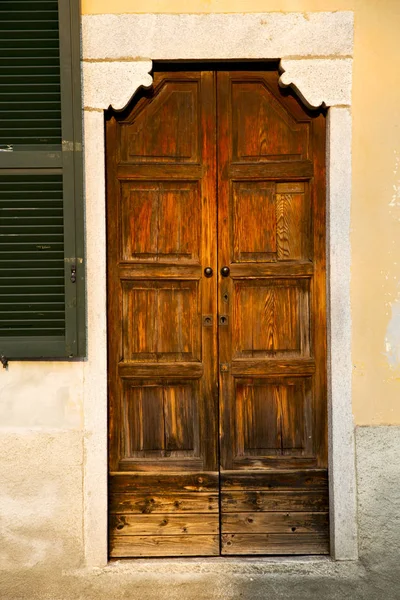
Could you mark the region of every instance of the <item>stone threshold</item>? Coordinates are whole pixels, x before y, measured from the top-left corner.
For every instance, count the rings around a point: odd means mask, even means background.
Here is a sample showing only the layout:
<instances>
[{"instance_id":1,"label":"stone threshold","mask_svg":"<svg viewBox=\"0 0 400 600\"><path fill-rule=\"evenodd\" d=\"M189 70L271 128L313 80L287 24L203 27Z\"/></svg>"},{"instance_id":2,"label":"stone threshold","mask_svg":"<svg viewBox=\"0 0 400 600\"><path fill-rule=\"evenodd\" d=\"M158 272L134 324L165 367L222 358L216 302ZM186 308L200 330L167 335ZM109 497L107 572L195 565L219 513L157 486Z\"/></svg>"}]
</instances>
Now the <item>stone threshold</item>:
<instances>
[{"instance_id":1,"label":"stone threshold","mask_svg":"<svg viewBox=\"0 0 400 600\"><path fill-rule=\"evenodd\" d=\"M63 575L84 576L88 574L110 576L149 576L197 574L211 573L222 575L253 575L276 574L308 576L333 576L350 577L360 573L364 566L358 561L337 561L328 556L301 556L219 557L195 557L112 559L103 567L91 567L64 571Z\"/></svg>"}]
</instances>

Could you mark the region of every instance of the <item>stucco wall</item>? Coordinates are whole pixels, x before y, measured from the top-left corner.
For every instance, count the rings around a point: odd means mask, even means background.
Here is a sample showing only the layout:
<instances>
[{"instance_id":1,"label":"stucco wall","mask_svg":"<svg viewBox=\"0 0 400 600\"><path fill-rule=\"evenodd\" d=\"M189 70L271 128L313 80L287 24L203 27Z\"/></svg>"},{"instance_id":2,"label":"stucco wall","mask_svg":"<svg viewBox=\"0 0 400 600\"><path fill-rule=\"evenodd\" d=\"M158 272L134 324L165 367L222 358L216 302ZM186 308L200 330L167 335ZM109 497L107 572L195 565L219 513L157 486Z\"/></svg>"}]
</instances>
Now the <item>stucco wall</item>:
<instances>
[{"instance_id":1,"label":"stucco wall","mask_svg":"<svg viewBox=\"0 0 400 600\"><path fill-rule=\"evenodd\" d=\"M358 427L356 436L358 483L358 507L360 531L360 561L335 563L323 558L271 559L211 559L118 561L103 569L76 569L81 558L78 525L80 515L78 507L79 483L71 474L71 464L63 474L66 462L62 455L70 455L71 438L66 445L48 443L48 450L56 453L57 458L48 467L42 449L38 457L42 465L36 474L25 469L21 473L25 482L15 487L15 506L13 511L14 545L7 538L3 553L7 558L7 572L0 573L0 597L6 600L104 600L124 598L128 600L263 600L381 600L400 600L400 571L398 558L400 551L400 492L398 484L400 477L400 427ZM38 501L30 504L31 514L36 514L48 532L46 537L37 530L28 534L17 526L29 523L29 516L24 499L24 492L35 482L44 488ZM55 487L45 485L51 472L52 482L64 480L56 507L52 491ZM26 449L34 454L36 447L29 442ZM20 520L15 516L23 505L24 513ZM12 442L9 448L13 453L16 447ZM55 462L61 471L56 475ZM21 439L17 445L22 450Z\"/></svg>"},{"instance_id":2,"label":"stucco wall","mask_svg":"<svg viewBox=\"0 0 400 600\"><path fill-rule=\"evenodd\" d=\"M83 493L83 405L83 363L46 362L24 363L11 362L8 371L0 370L0 540L0 570L11 570L45 566L50 571L55 565L78 566L83 561L83 522L82 515Z\"/></svg>"},{"instance_id":3,"label":"stucco wall","mask_svg":"<svg viewBox=\"0 0 400 600\"><path fill-rule=\"evenodd\" d=\"M400 424L400 414L400 289L400 71L396 65L400 64L400 46L398 42L400 27L400 2L396 0L262 0L193 0L189 3L184 0L113 0L82 0L82 13L118 13L241 12L354 10L355 16L353 95L352 272L353 363L353 408L356 425Z\"/></svg>"}]
</instances>

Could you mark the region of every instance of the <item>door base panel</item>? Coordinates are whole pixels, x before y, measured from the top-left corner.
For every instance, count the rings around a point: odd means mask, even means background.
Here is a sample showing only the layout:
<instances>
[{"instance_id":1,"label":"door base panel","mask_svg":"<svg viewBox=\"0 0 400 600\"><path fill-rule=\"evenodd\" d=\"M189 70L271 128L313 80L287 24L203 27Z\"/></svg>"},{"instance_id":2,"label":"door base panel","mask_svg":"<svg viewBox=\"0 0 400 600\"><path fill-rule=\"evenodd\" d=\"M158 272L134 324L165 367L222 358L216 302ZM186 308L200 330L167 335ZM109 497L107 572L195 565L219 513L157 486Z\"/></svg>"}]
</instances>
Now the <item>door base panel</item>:
<instances>
[{"instance_id":1,"label":"door base panel","mask_svg":"<svg viewBox=\"0 0 400 600\"><path fill-rule=\"evenodd\" d=\"M222 555L314 555L329 554L329 539L327 531L326 533L304 534L266 534L262 533L254 534L224 534L222 537Z\"/></svg>"},{"instance_id":2,"label":"door base panel","mask_svg":"<svg viewBox=\"0 0 400 600\"><path fill-rule=\"evenodd\" d=\"M219 556L219 535L184 535L160 536L149 535L127 536L115 536L110 539L110 557L114 558L157 557L198 556Z\"/></svg>"},{"instance_id":3,"label":"door base panel","mask_svg":"<svg viewBox=\"0 0 400 600\"><path fill-rule=\"evenodd\" d=\"M127 473L117 474L109 477L109 504L110 508L109 535L110 557L202 556L217 556L220 552L219 529L219 473L164 473L158 474L153 472L148 474L138 473Z\"/></svg>"},{"instance_id":4,"label":"door base panel","mask_svg":"<svg viewBox=\"0 0 400 600\"><path fill-rule=\"evenodd\" d=\"M329 531L328 482L326 470L317 469L313 470L273 471L241 471L221 473L221 555L244 554L268 555L273 554L329 554Z\"/></svg>"}]
</instances>

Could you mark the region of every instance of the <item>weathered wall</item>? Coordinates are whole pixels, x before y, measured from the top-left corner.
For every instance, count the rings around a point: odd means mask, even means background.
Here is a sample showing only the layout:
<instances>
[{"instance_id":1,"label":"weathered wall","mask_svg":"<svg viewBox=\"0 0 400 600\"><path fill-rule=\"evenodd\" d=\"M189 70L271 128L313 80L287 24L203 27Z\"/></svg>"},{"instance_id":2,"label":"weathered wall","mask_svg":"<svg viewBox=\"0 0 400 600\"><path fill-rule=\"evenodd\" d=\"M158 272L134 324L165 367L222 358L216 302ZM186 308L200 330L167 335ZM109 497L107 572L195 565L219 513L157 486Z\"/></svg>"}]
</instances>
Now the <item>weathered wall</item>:
<instances>
[{"instance_id":1,"label":"weathered wall","mask_svg":"<svg viewBox=\"0 0 400 600\"><path fill-rule=\"evenodd\" d=\"M400 259L400 189L400 70L396 67L400 62L400 46L397 41L400 28L400 2L396 0L282 0L192 0L189 5L185 0L113 0L82 0L83 13L224 12L242 12L355 10L355 38L353 91L353 189L352 212L352 297L354 377L353 382L353 408L356 424L400 424L400 313Z\"/></svg>"},{"instance_id":2,"label":"weathered wall","mask_svg":"<svg viewBox=\"0 0 400 600\"><path fill-rule=\"evenodd\" d=\"M56 565L75 566L82 564L83 556L82 486L83 450L82 427L83 363L12 363L7 371L0 371L0 540L0 569L19 569L45 566L50 570Z\"/></svg>"},{"instance_id":3,"label":"weathered wall","mask_svg":"<svg viewBox=\"0 0 400 600\"><path fill-rule=\"evenodd\" d=\"M8 546L10 566L15 557L15 569L0 576L0 596L6 600L108 600L112 598L125 598L129 600L234 600L279 600L379 600L400 600L400 570L398 558L400 549L400 427L358 427L356 435L359 500L358 505L360 529L360 562L335 563L325 559L262 560L211 559L119 561L104 569L76 570L73 561L63 564L64 572L54 568L50 561L43 563L45 542L34 544L21 535L14 547ZM53 523L49 530L47 551L52 548L56 557L61 544L66 543L65 528L60 540ZM33 562L19 560L18 543L27 543L27 548L33 550L33 555L39 569L28 569ZM69 515L63 515L74 531L74 520L80 513L74 506L71 495L79 495L79 488L69 493ZM72 530L68 543L68 551L79 559L79 535L74 539ZM31 507L45 519L49 515L36 504ZM65 482L72 487L79 484L66 476ZM58 453L68 449L59 445L53 449ZM39 481L39 477L29 475L29 481ZM26 488L21 486L21 496ZM41 453L39 457L45 463Z\"/></svg>"}]
</instances>

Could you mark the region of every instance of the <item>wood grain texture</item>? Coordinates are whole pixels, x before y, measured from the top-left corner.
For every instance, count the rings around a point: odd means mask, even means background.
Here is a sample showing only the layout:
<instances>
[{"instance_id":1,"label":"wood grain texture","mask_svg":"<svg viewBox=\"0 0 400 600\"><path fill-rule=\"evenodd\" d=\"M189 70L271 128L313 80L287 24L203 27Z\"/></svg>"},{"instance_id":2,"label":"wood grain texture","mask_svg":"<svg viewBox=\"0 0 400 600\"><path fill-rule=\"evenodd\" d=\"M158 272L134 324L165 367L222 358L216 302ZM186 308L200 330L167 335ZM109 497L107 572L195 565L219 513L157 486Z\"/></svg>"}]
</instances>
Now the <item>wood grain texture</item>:
<instances>
[{"instance_id":1,"label":"wood grain texture","mask_svg":"<svg viewBox=\"0 0 400 600\"><path fill-rule=\"evenodd\" d=\"M267 534L263 533L241 534L224 534L222 537L222 555L317 555L329 553L329 545L328 532L320 534L299 534L295 533L287 534Z\"/></svg>"},{"instance_id":2,"label":"wood grain texture","mask_svg":"<svg viewBox=\"0 0 400 600\"><path fill-rule=\"evenodd\" d=\"M216 492L219 488L219 473L204 472L188 473L181 472L159 473L153 471L152 473L139 473L111 472L109 478L109 489L110 493L142 493L142 492L155 494L159 491L163 493L194 492Z\"/></svg>"},{"instance_id":3,"label":"wood grain texture","mask_svg":"<svg viewBox=\"0 0 400 600\"><path fill-rule=\"evenodd\" d=\"M182 77L169 79L164 78L154 82L155 92L154 97L148 102L139 102L131 113L121 124L121 158L123 163L152 162L197 162L200 152L200 125L198 121L199 113L198 109L200 92L198 79L191 82L187 76L183 82Z\"/></svg>"},{"instance_id":4,"label":"wood grain texture","mask_svg":"<svg viewBox=\"0 0 400 600\"><path fill-rule=\"evenodd\" d=\"M192 535L184 534L182 535L165 536L148 535L126 536L111 536L109 546L109 553L111 558L150 557L196 556L215 556L219 555L219 535Z\"/></svg>"},{"instance_id":5,"label":"wood grain texture","mask_svg":"<svg viewBox=\"0 0 400 600\"><path fill-rule=\"evenodd\" d=\"M162 262L173 261L199 263L200 255L201 220L200 215L200 188L198 182L153 182L129 180L121 183L121 191L122 260L127 261L133 260Z\"/></svg>"},{"instance_id":6,"label":"wood grain texture","mask_svg":"<svg viewBox=\"0 0 400 600\"><path fill-rule=\"evenodd\" d=\"M110 529L111 535L178 535L185 534L192 535L219 534L219 518L218 514L209 514L161 515L144 515L118 514L110 517Z\"/></svg>"},{"instance_id":7,"label":"wood grain texture","mask_svg":"<svg viewBox=\"0 0 400 600\"><path fill-rule=\"evenodd\" d=\"M281 357L309 357L310 350L309 279L285 279L281 278L267 279L246 279L234 282L234 293L233 304L235 324L233 342L233 358L262 357L276 358Z\"/></svg>"},{"instance_id":8,"label":"wood grain texture","mask_svg":"<svg viewBox=\"0 0 400 600\"><path fill-rule=\"evenodd\" d=\"M296 456L312 456L312 446L311 423L312 412L311 401L311 378L290 377L280 378L250 379L236 379L235 383L236 405L236 457L253 456L261 457L285 455Z\"/></svg>"},{"instance_id":9,"label":"wood grain texture","mask_svg":"<svg viewBox=\"0 0 400 600\"><path fill-rule=\"evenodd\" d=\"M326 470L322 469L306 469L301 470L291 469L271 472L260 470L244 471L225 471L221 472L221 487L222 491L240 490L244 491L249 490L304 490L327 489L328 479Z\"/></svg>"},{"instance_id":10,"label":"wood grain texture","mask_svg":"<svg viewBox=\"0 0 400 600\"><path fill-rule=\"evenodd\" d=\"M245 491L221 492L221 506L224 513L237 512L262 511L304 511L315 512L317 511L328 512L329 508L328 495L327 490L298 491L299 492L287 491Z\"/></svg>"},{"instance_id":11,"label":"wood grain texture","mask_svg":"<svg viewBox=\"0 0 400 600\"><path fill-rule=\"evenodd\" d=\"M249 512L231 513L223 514L221 524L222 530L222 534L229 533L302 533L323 533L327 531L328 525L328 514L321 512L314 513L302 512L275 512Z\"/></svg>"},{"instance_id":12,"label":"wood grain texture","mask_svg":"<svg viewBox=\"0 0 400 600\"><path fill-rule=\"evenodd\" d=\"M269 74L264 74L257 79L255 73L248 77L232 73L230 77L232 100L232 158L233 162L243 161L258 162L283 160L288 161L300 160L308 158L308 133L306 124L297 122L283 107L271 91L268 84Z\"/></svg>"},{"instance_id":13,"label":"wood grain texture","mask_svg":"<svg viewBox=\"0 0 400 600\"><path fill-rule=\"evenodd\" d=\"M158 495L142 492L144 493L118 493L110 494L109 503L109 510L110 514L128 514L133 513L137 514L180 513L219 513L219 494L213 494L201 492L199 493L175 493L169 492L167 496L162 494Z\"/></svg>"}]
</instances>

